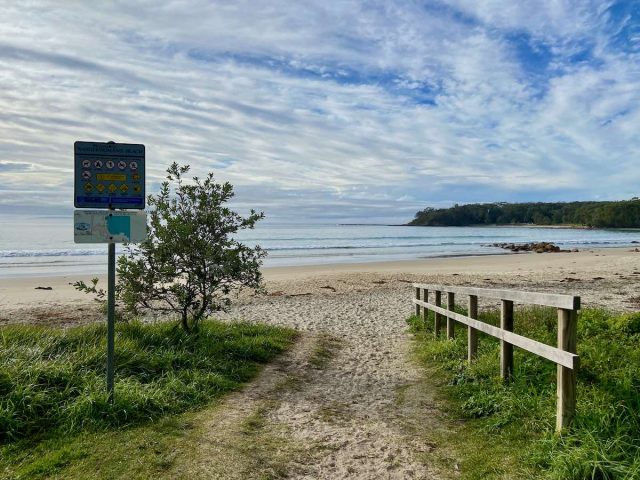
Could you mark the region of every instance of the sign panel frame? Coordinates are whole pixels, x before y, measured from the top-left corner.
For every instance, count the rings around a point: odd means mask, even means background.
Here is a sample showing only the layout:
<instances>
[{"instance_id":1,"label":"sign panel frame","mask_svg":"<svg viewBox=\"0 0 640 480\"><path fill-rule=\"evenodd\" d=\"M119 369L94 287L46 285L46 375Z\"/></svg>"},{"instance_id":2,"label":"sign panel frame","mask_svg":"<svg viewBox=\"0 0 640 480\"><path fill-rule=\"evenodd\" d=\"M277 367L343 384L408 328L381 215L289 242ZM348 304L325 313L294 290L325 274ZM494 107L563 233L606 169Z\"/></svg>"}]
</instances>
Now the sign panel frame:
<instances>
[{"instance_id":1,"label":"sign panel frame","mask_svg":"<svg viewBox=\"0 0 640 480\"><path fill-rule=\"evenodd\" d=\"M144 210L146 203L145 176L145 146L141 144L134 144L107 142L93 142L75 141L74 146L74 207L79 208L91 208Z\"/></svg>"}]
</instances>

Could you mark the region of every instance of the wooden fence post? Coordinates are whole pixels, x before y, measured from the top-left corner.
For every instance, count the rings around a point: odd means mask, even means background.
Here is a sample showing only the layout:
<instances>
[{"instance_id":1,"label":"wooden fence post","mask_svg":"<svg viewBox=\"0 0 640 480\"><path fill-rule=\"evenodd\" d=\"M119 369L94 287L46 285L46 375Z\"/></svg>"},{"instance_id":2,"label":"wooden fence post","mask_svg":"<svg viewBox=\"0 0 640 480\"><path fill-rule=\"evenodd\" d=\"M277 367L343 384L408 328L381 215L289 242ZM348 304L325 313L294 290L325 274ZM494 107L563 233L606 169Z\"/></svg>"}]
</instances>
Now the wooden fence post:
<instances>
[{"instance_id":1,"label":"wooden fence post","mask_svg":"<svg viewBox=\"0 0 640 480\"><path fill-rule=\"evenodd\" d=\"M429 310L425 306L423 309L423 319L426 329L427 323ZM428 291L427 289L423 289L423 293L422 297L424 302L428 303Z\"/></svg>"},{"instance_id":2,"label":"wooden fence post","mask_svg":"<svg viewBox=\"0 0 640 480\"><path fill-rule=\"evenodd\" d=\"M440 334L442 320L442 314L438 313L435 313L434 332L436 336L439 336ZM435 305L439 307L441 307L441 294L442 292L436 289L435 294Z\"/></svg>"},{"instance_id":3,"label":"wooden fence post","mask_svg":"<svg viewBox=\"0 0 640 480\"><path fill-rule=\"evenodd\" d=\"M429 288L435 292L434 307L438 307L439 312L434 312L434 333L437 338L444 327L444 320L447 319L447 337L453 338L455 321L466 325L468 344L467 358L470 363L477 357L478 345L478 331L500 339L500 372L502 379L506 381L512 378L514 371L513 350L515 346L557 363L557 390L556 431L560 432L569 426L575 417L578 360L576 344L577 340L577 314L580 307L580 297L558 294L474 288L466 287L414 284L416 300L428 305ZM542 342L514 334L514 302L547 306L556 308L558 313L557 347L553 347ZM501 301L500 328L478 320L478 300L479 296ZM468 296L468 312L466 316L455 312L455 293ZM421 305L416 304L416 316L422 315L426 326L430 309L425 307L420 311ZM443 292L447 294L447 308L443 308Z\"/></svg>"},{"instance_id":4,"label":"wooden fence post","mask_svg":"<svg viewBox=\"0 0 640 480\"><path fill-rule=\"evenodd\" d=\"M513 345L501 339L500 344L500 373L503 380L508 380L511 376L513 372ZM513 301L505 300L501 300L501 328L508 331L513 331Z\"/></svg>"},{"instance_id":5,"label":"wooden fence post","mask_svg":"<svg viewBox=\"0 0 640 480\"><path fill-rule=\"evenodd\" d=\"M453 339L455 334L454 329L455 322L452 317L447 317L447 339ZM452 292L448 292L447 297L447 309L453 312L455 309L455 294Z\"/></svg>"},{"instance_id":6,"label":"wooden fence post","mask_svg":"<svg viewBox=\"0 0 640 480\"><path fill-rule=\"evenodd\" d=\"M576 398L576 381L577 373L575 369L570 369L561 365L557 365L557 400L556 431L559 432L568 426L571 422L575 414ZM577 316L575 310L562 309L558 309L558 322L557 345L558 348L571 353L576 353L577 335Z\"/></svg>"},{"instance_id":7,"label":"wooden fence post","mask_svg":"<svg viewBox=\"0 0 640 480\"><path fill-rule=\"evenodd\" d=\"M471 362L477 357L477 330L468 325L467 329L468 345L468 361ZM478 297L474 295L469 295L468 304L468 316L473 319L478 319Z\"/></svg>"}]
</instances>

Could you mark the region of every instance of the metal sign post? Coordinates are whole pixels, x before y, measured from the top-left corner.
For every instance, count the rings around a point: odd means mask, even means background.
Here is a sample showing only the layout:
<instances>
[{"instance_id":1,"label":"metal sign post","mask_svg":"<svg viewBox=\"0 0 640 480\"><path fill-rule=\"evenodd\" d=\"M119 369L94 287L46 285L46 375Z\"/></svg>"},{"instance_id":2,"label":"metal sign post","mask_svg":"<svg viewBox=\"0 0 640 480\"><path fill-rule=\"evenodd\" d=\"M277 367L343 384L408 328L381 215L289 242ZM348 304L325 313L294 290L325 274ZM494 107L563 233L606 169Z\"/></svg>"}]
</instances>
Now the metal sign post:
<instances>
[{"instance_id":1,"label":"metal sign post","mask_svg":"<svg viewBox=\"0 0 640 480\"><path fill-rule=\"evenodd\" d=\"M146 213L138 211L130 212L118 211L114 209L132 209L143 210L145 206L145 146L140 144L120 144L112 142L74 142L74 204L76 208L102 208L107 210L74 211L74 243L108 243L107 328L107 352L106 381L108 400L112 405L114 398L115 348L115 244L121 242L134 243L143 241L146 237Z\"/></svg>"},{"instance_id":2,"label":"metal sign post","mask_svg":"<svg viewBox=\"0 0 640 480\"><path fill-rule=\"evenodd\" d=\"M107 326L107 391L109 403L113 404L114 400L114 359L115 353L114 348L115 338L115 243L111 241L108 245L108 286L107 299L108 303Z\"/></svg>"}]
</instances>

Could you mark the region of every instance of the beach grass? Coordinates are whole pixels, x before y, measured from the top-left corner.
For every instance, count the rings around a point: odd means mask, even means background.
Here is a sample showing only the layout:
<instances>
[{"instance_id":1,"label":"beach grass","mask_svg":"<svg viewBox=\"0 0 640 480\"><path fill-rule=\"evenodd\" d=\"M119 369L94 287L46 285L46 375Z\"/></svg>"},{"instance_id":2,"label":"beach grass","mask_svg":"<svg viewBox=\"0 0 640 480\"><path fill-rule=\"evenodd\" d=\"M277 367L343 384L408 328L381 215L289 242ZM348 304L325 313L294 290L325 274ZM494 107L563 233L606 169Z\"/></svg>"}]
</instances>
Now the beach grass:
<instances>
[{"instance_id":1,"label":"beach grass","mask_svg":"<svg viewBox=\"0 0 640 480\"><path fill-rule=\"evenodd\" d=\"M499 378L499 340L479 333L479 358L472 364L466 363L466 327L457 324L455 339L437 338L432 334L433 317L431 311L426 323L423 318L414 316L408 320L416 339L416 353L420 363L441 381L443 402L453 417L466 419L458 427L458 435L445 435L441 439L462 457L462 478L544 478L563 480L603 479L640 479L640 313L616 313L595 309L585 309L578 315L578 351L579 357L577 415L571 427L561 434L555 434L556 378L556 365L517 348L514 353L515 368L513 380L505 384ZM556 313L554 309L540 308L516 310L515 332L554 345L556 336ZM499 311L481 312L480 318L487 323L499 325Z\"/></svg>"},{"instance_id":2,"label":"beach grass","mask_svg":"<svg viewBox=\"0 0 640 480\"><path fill-rule=\"evenodd\" d=\"M101 449L109 458L115 451L130 448L124 445L110 445L109 436L131 436L132 441L151 445L149 452L171 452L169 437L177 435L183 430L172 423L189 424L188 414L240 387L255 376L263 365L291 346L297 334L291 329L244 323L225 323L209 320L194 334L187 334L172 323L118 323L116 331L116 379L114 404L109 403L105 390L106 326L96 324L65 329L40 326L17 325L0 328L0 474L5 478L34 478L51 476ZM132 456L132 462L144 455L144 449L120 452ZM159 457L153 464L166 461Z\"/></svg>"}]
</instances>

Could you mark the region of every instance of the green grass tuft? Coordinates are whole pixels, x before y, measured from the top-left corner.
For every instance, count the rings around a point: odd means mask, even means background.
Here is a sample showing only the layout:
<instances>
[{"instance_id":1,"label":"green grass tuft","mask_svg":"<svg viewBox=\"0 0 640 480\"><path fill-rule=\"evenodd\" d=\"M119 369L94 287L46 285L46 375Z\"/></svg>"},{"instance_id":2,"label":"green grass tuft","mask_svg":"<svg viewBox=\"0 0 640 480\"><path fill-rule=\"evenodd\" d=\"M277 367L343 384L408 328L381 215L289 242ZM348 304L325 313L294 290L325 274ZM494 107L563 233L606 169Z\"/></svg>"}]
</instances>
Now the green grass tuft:
<instances>
[{"instance_id":1,"label":"green grass tuft","mask_svg":"<svg viewBox=\"0 0 640 480\"><path fill-rule=\"evenodd\" d=\"M474 433L487 442L502 442L505 447L501 451L547 478L567 480L600 479L640 479L640 314L616 314L601 310L585 309L578 316L578 350L581 365L578 374L578 404L576 418L571 428L561 435L555 434L555 396L556 366L552 363L516 348L514 354L515 370L513 380L506 385L499 379L499 340L480 334L478 360L469 366L466 361L466 327L457 324L455 340L435 339L432 333L433 317L429 316L426 326L423 319L413 316L408 321L417 338L416 353L428 368L437 370L446 381L444 391L454 413L466 419ZM554 346L556 336L556 313L553 309L531 308L516 311L515 332ZM498 323L499 311L483 312L481 319L494 325ZM473 444L462 448L474 448ZM471 473L467 478L475 478Z\"/></svg>"},{"instance_id":2,"label":"green grass tuft","mask_svg":"<svg viewBox=\"0 0 640 480\"><path fill-rule=\"evenodd\" d=\"M187 334L170 323L144 324L136 322L116 325L116 362L115 403L110 405L105 391L106 329L102 324L63 329L37 326L9 326L0 328L0 450L0 468L17 461L40 443L82 432L117 429L147 422L168 415L196 409L227 392L236 389L255 375L261 366L289 347L296 336L294 330L244 323L227 324L208 320L196 334ZM81 457L82 453L57 449L29 463L23 475L46 475Z\"/></svg>"}]
</instances>

